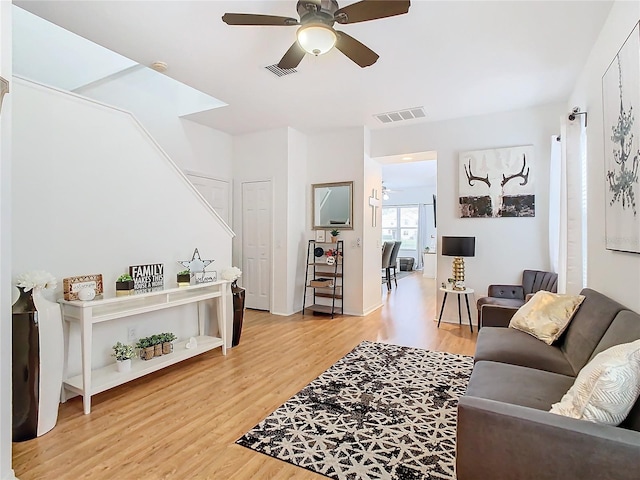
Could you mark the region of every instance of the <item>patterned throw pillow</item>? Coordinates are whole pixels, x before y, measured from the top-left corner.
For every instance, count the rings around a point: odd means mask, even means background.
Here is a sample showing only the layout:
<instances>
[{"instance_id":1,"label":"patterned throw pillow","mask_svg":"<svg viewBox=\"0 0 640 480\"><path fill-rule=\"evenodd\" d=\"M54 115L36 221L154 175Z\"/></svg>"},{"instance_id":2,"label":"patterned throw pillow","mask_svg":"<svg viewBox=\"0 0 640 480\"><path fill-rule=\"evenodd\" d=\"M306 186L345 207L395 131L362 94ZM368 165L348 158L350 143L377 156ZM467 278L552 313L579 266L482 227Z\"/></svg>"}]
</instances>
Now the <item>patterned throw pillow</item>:
<instances>
[{"instance_id":1,"label":"patterned throw pillow","mask_svg":"<svg viewBox=\"0 0 640 480\"><path fill-rule=\"evenodd\" d=\"M558 403L553 404L549 412L573 418L586 420L601 424L612 425L618 425L625 419L640 395L640 339L630 343L614 346L596 355L579 373L573 385Z\"/></svg>"},{"instance_id":2,"label":"patterned throw pillow","mask_svg":"<svg viewBox=\"0 0 640 480\"><path fill-rule=\"evenodd\" d=\"M560 337L585 297L581 295L571 295L557 294L545 291L539 291L515 313L510 322L509 327L525 332L550 345Z\"/></svg>"}]
</instances>

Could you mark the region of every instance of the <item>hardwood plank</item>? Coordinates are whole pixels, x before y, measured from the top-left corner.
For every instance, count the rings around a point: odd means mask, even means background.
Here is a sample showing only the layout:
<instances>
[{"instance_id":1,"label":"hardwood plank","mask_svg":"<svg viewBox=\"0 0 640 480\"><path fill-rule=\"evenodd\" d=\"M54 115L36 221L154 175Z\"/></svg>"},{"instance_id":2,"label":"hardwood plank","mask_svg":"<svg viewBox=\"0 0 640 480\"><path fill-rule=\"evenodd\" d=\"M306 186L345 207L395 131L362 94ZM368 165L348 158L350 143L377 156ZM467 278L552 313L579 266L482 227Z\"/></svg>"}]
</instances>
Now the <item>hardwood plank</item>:
<instances>
[{"instance_id":1,"label":"hardwood plank","mask_svg":"<svg viewBox=\"0 0 640 480\"><path fill-rule=\"evenodd\" d=\"M225 358L217 349L92 397L92 414L83 416L81 397L77 397L61 405L58 424L51 432L34 440L13 444L13 467L19 479L111 479L115 478L182 479L188 478L235 479L320 479L324 477L234 444L236 440L363 340L377 341L470 355L474 352L476 335L463 325L444 324L438 329L435 322L436 308L435 282L417 272L398 281L398 287L387 293L385 285L381 285L383 307L364 317L338 316L334 318L297 314L287 317L275 316L265 312L247 310L240 345L230 350Z\"/></svg>"}]
</instances>

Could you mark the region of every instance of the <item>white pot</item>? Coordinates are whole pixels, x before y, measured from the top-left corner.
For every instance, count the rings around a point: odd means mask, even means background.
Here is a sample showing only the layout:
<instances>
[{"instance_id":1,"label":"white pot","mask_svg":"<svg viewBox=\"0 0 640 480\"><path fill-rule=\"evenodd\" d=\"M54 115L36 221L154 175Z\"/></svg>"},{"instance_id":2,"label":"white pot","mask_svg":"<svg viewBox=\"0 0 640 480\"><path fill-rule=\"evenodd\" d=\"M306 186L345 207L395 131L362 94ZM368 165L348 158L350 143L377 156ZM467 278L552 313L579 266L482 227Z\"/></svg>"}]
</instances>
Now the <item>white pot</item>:
<instances>
[{"instance_id":1,"label":"white pot","mask_svg":"<svg viewBox=\"0 0 640 480\"><path fill-rule=\"evenodd\" d=\"M127 372L131 370L131 359L128 359L124 360L118 360L116 361L117 369L118 372Z\"/></svg>"}]
</instances>

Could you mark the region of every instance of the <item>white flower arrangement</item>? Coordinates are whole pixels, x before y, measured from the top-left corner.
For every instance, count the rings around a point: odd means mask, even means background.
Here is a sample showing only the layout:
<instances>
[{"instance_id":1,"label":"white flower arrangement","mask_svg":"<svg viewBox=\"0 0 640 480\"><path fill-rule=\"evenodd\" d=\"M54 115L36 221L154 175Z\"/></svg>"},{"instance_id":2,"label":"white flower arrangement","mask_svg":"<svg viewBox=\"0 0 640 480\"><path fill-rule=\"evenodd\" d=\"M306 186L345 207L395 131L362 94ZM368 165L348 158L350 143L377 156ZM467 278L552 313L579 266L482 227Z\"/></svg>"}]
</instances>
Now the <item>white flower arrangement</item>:
<instances>
[{"instance_id":1,"label":"white flower arrangement","mask_svg":"<svg viewBox=\"0 0 640 480\"><path fill-rule=\"evenodd\" d=\"M238 278L242 275L242 271L239 268L235 267L228 267L224 269L223 269L221 273L221 277L223 280L227 280L233 282L237 281Z\"/></svg>"},{"instance_id":2,"label":"white flower arrangement","mask_svg":"<svg viewBox=\"0 0 640 480\"><path fill-rule=\"evenodd\" d=\"M57 288L57 280L49 272L43 271L30 271L16 277L17 286L23 288L26 293L32 289L39 290L45 289L50 290Z\"/></svg>"}]
</instances>

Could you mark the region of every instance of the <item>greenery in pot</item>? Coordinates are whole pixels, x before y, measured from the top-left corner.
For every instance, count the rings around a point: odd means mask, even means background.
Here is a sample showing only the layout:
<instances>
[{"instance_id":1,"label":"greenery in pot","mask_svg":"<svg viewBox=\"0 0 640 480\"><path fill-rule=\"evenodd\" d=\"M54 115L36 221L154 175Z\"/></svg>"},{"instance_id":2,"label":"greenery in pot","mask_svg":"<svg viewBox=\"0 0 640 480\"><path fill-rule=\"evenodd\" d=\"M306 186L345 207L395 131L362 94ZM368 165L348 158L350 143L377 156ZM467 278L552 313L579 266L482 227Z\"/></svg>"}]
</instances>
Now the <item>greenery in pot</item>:
<instances>
[{"instance_id":1,"label":"greenery in pot","mask_svg":"<svg viewBox=\"0 0 640 480\"><path fill-rule=\"evenodd\" d=\"M166 332L168 333L161 333L160 336L162 340L162 343L166 343L171 342L177 339L176 335L171 332Z\"/></svg>"},{"instance_id":2,"label":"greenery in pot","mask_svg":"<svg viewBox=\"0 0 640 480\"><path fill-rule=\"evenodd\" d=\"M338 229L334 229L330 231L331 236L334 237L338 237L340 235L340 231Z\"/></svg>"},{"instance_id":3,"label":"greenery in pot","mask_svg":"<svg viewBox=\"0 0 640 480\"><path fill-rule=\"evenodd\" d=\"M138 340L136 347L141 350L140 357L144 360L149 360L153 358L155 349L154 350L154 345L151 337L146 337Z\"/></svg>"},{"instance_id":4,"label":"greenery in pot","mask_svg":"<svg viewBox=\"0 0 640 480\"><path fill-rule=\"evenodd\" d=\"M168 333L161 333L160 336L162 339L162 350L163 354L168 354L172 353L173 349L173 345L174 344L170 343L177 339L176 335L171 332L166 332Z\"/></svg>"},{"instance_id":5,"label":"greenery in pot","mask_svg":"<svg viewBox=\"0 0 640 480\"><path fill-rule=\"evenodd\" d=\"M134 289L134 282L130 274L123 274L118 277L116 284L116 296L124 296L132 294Z\"/></svg>"},{"instance_id":6,"label":"greenery in pot","mask_svg":"<svg viewBox=\"0 0 640 480\"><path fill-rule=\"evenodd\" d=\"M112 347L114 352L112 355L116 358L117 361L122 361L130 359L135 357L136 353L134 347L130 345L126 344L122 344L121 342L118 342Z\"/></svg>"},{"instance_id":7,"label":"greenery in pot","mask_svg":"<svg viewBox=\"0 0 640 480\"><path fill-rule=\"evenodd\" d=\"M189 269L187 269L177 273L177 281L179 285L179 286L186 285L190 284L191 280L191 274Z\"/></svg>"}]
</instances>

